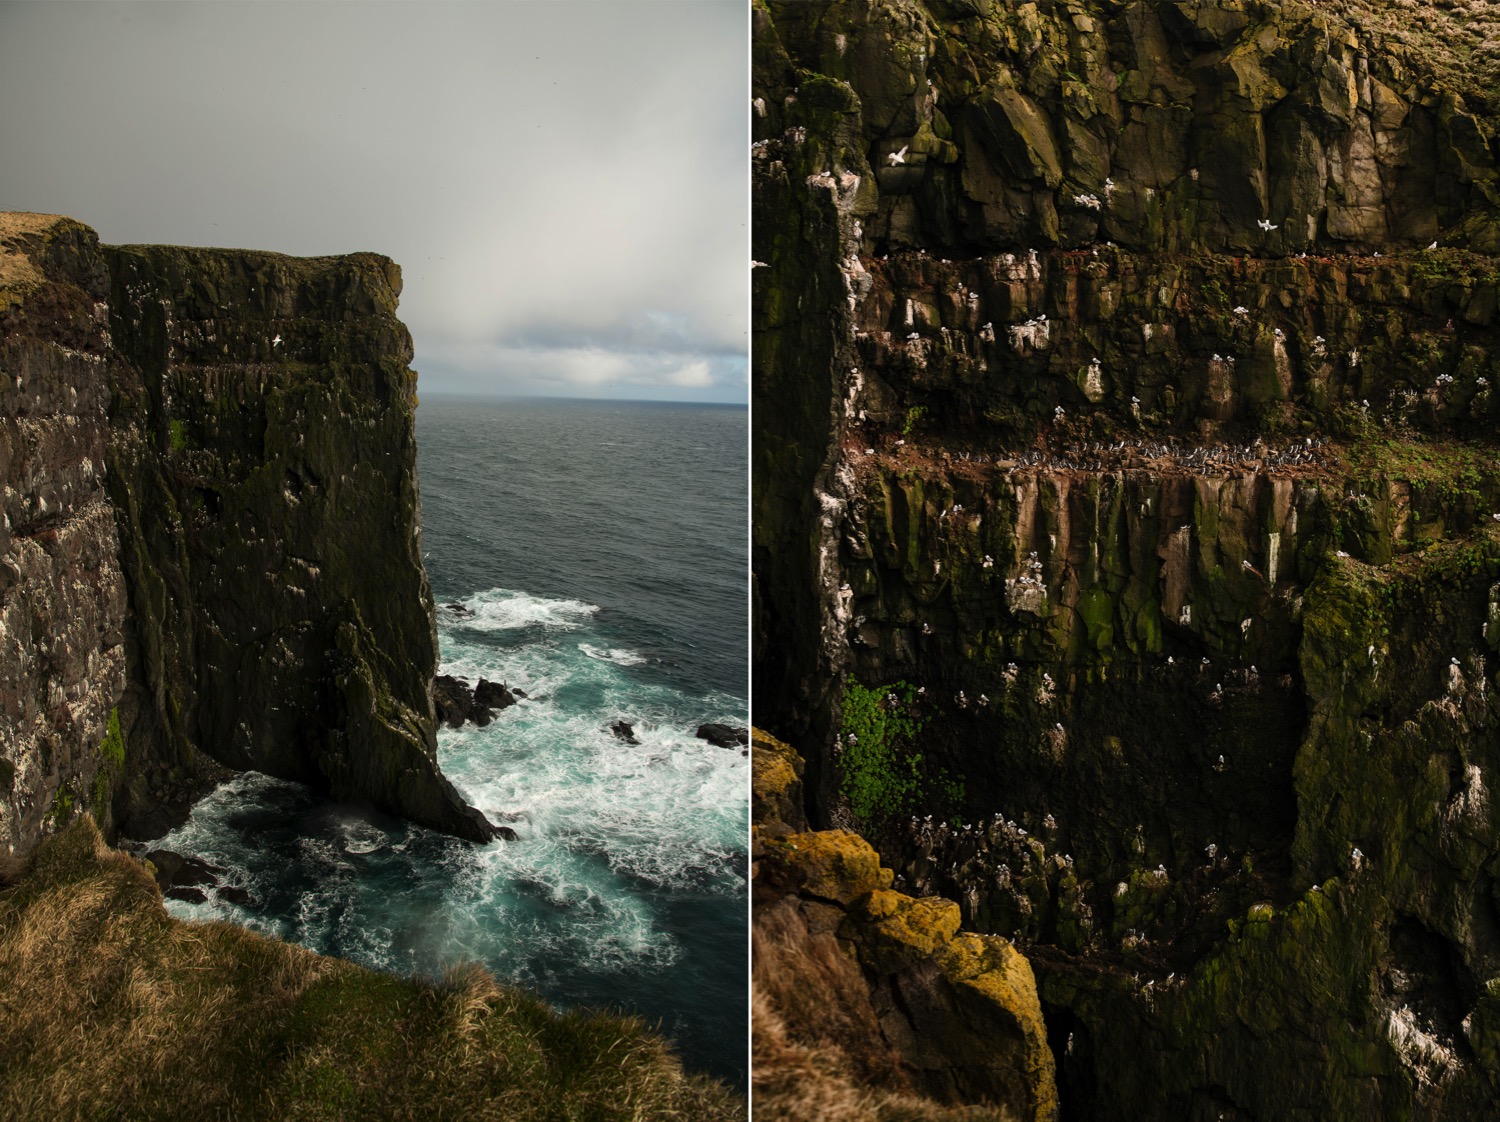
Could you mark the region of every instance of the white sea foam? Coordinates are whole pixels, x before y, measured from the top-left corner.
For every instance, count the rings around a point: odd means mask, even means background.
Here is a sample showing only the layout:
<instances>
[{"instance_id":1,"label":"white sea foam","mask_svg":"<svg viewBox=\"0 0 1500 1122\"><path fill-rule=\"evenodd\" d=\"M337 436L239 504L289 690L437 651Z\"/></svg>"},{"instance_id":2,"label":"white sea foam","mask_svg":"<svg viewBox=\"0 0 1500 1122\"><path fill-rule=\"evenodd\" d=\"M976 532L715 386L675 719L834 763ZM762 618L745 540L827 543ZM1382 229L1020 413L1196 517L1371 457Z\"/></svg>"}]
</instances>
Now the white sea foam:
<instances>
[{"instance_id":1,"label":"white sea foam","mask_svg":"<svg viewBox=\"0 0 1500 1122\"><path fill-rule=\"evenodd\" d=\"M620 648L601 648L589 643L580 643L577 648L590 658L613 663L623 666L631 666L643 664L647 661L645 657L631 650Z\"/></svg>"},{"instance_id":2,"label":"white sea foam","mask_svg":"<svg viewBox=\"0 0 1500 1122\"><path fill-rule=\"evenodd\" d=\"M572 599L537 596L521 591L496 588L479 593L460 601L466 612L457 614L449 608L445 613L453 626L479 631L502 631L537 626L550 628L571 629L579 627L600 610L598 606Z\"/></svg>"},{"instance_id":3,"label":"white sea foam","mask_svg":"<svg viewBox=\"0 0 1500 1122\"><path fill-rule=\"evenodd\" d=\"M504 978L569 993L592 977L637 976L678 962L685 951L660 900L678 893L744 898L747 757L694 738L695 726L706 721L745 724L744 700L727 694L692 696L638 666L647 661L599 623L596 605L496 589L462 601L471 614L439 611L443 672L519 685L528 696L486 725L439 730L439 762L461 793L496 822L512 826L519 840L476 847L346 808L323 808L303 787L249 773L234 778L198 806L190 821L158 844L199 856L227 870L226 881L248 888L257 903L248 909L211 896L204 904L169 901L172 913L193 919L226 918L323 952L344 955L383 969L426 972L461 959L482 961ZM620 718L632 723L637 744L623 742L608 727Z\"/></svg>"}]
</instances>

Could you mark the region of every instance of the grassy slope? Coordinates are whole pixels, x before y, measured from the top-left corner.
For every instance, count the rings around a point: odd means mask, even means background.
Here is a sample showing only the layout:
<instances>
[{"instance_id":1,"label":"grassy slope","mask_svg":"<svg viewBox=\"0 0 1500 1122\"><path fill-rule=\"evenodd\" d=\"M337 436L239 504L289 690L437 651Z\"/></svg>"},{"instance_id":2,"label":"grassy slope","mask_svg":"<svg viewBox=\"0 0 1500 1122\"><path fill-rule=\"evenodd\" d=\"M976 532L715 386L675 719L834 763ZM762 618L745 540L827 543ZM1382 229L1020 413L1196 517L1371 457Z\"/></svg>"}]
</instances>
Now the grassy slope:
<instances>
[{"instance_id":1,"label":"grassy slope","mask_svg":"<svg viewBox=\"0 0 1500 1122\"><path fill-rule=\"evenodd\" d=\"M153 880L139 862L104 846L91 820L82 818L41 848L0 900L0 1119L262 1119L407 1118L635 1120L744 1118L744 1106L727 1088L707 1078L685 1076L665 1042L632 1018L553 1012L539 1000L503 988L478 968L453 973L442 985L381 974L223 924L186 924L167 915Z\"/></svg>"}]
</instances>

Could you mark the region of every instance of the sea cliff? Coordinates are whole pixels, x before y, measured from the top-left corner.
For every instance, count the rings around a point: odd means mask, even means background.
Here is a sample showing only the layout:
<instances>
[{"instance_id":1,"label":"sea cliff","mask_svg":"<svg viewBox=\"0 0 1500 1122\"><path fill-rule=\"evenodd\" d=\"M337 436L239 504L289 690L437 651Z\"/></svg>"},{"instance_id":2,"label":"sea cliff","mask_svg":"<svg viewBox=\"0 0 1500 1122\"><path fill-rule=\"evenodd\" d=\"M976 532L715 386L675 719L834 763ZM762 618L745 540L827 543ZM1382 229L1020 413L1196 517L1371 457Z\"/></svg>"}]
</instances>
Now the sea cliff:
<instances>
[{"instance_id":1,"label":"sea cliff","mask_svg":"<svg viewBox=\"0 0 1500 1122\"><path fill-rule=\"evenodd\" d=\"M862 829L906 892L958 900L965 926L1014 939L1036 971L1064 1118L1468 1118L1497 1100L1500 957L1491 776L1500 762L1494 662L1500 616L1500 463L1493 438L1500 359L1500 194L1489 92L1442 62L1432 39L1396 35L1374 5L1222 2L759 4L755 7L755 536L757 722L805 749L811 822Z\"/></svg>"},{"instance_id":2,"label":"sea cliff","mask_svg":"<svg viewBox=\"0 0 1500 1122\"><path fill-rule=\"evenodd\" d=\"M0 833L11 852L23 853L85 808L105 827L151 837L224 767L257 770L311 784L335 798L370 804L446 832L485 841L493 828L446 783L437 768L431 691L437 656L431 597L423 567L412 421L416 400L410 336L395 315L400 269L376 254L304 259L248 251L100 246L92 230L55 215L3 217L4 397L5 554L0 681L6 682L0 754L9 788Z\"/></svg>"}]
</instances>

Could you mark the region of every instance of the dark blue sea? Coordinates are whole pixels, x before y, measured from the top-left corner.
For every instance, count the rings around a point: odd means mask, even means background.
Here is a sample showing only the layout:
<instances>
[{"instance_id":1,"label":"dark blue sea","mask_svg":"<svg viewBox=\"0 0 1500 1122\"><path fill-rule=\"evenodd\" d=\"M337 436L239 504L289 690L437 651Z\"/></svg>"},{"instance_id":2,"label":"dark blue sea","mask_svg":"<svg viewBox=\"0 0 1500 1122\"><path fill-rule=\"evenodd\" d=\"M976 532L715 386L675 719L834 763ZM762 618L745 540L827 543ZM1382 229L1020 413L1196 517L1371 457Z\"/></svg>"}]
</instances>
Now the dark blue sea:
<instances>
[{"instance_id":1,"label":"dark blue sea","mask_svg":"<svg viewBox=\"0 0 1500 1122\"><path fill-rule=\"evenodd\" d=\"M622 1009L661 1026L690 1067L745 1085L747 1058L747 758L693 738L700 722L747 723L747 412L741 407L525 400L496 402L425 398L416 415L426 563L435 596L443 672L507 682L528 695L486 727L439 732L440 764L462 793L494 820L514 814L519 841L476 847L375 815L320 802L295 785L247 772L198 803L189 822L158 844L220 864L257 902L249 909L224 901L169 904L181 917L229 919L314 949L391 971L434 974L472 960L562 1006ZM633 723L639 744L625 744L607 728L620 718Z\"/></svg>"}]
</instances>

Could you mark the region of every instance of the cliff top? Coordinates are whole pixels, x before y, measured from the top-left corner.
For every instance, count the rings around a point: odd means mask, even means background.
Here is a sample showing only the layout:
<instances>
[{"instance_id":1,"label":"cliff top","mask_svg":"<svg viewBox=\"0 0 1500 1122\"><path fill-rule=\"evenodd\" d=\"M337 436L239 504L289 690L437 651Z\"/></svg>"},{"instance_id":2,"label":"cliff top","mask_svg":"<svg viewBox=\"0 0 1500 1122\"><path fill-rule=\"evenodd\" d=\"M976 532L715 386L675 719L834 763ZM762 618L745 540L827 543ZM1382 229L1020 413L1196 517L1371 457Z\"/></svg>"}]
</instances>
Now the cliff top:
<instances>
[{"instance_id":1,"label":"cliff top","mask_svg":"<svg viewBox=\"0 0 1500 1122\"><path fill-rule=\"evenodd\" d=\"M70 220L61 215L24 212L0 212L0 289L27 287L42 282L45 278L32 259L31 250L34 239L60 223Z\"/></svg>"},{"instance_id":2,"label":"cliff top","mask_svg":"<svg viewBox=\"0 0 1500 1122\"><path fill-rule=\"evenodd\" d=\"M1332 9L1360 28L1381 35L1387 50L1405 55L1417 68L1428 70L1441 83L1483 106L1500 106L1500 6L1488 0L1336 0Z\"/></svg>"}]
</instances>

